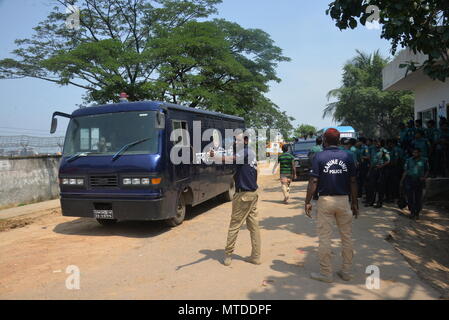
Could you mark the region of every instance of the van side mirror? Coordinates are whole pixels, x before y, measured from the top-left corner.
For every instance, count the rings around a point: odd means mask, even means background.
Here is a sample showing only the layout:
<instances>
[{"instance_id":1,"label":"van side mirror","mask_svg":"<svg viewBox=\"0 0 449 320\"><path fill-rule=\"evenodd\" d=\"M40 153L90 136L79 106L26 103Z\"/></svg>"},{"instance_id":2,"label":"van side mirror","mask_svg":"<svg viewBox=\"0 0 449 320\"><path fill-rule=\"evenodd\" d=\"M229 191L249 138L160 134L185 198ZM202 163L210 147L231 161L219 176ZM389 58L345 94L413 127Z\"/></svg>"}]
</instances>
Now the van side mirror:
<instances>
[{"instance_id":1,"label":"van side mirror","mask_svg":"<svg viewBox=\"0 0 449 320\"><path fill-rule=\"evenodd\" d=\"M54 112L52 118L50 133L53 134L56 132L57 126L57 121L56 116L61 116L70 119L72 118L72 116L68 114L60 112Z\"/></svg>"},{"instance_id":2,"label":"van side mirror","mask_svg":"<svg viewBox=\"0 0 449 320\"><path fill-rule=\"evenodd\" d=\"M54 134L56 132L57 126L57 118L53 117L55 118L52 118L50 133L50 134Z\"/></svg>"}]
</instances>

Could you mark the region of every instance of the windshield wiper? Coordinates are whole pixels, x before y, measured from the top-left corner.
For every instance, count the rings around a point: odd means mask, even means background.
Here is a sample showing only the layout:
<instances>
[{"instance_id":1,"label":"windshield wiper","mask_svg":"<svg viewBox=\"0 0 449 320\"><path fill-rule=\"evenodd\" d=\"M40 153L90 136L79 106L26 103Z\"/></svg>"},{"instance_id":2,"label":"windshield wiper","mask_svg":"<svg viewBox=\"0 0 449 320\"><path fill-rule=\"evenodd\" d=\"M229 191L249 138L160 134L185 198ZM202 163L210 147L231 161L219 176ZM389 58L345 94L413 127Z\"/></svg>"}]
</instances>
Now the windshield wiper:
<instances>
[{"instance_id":1,"label":"windshield wiper","mask_svg":"<svg viewBox=\"0 0 449 320\"><path fill-rule=\"evenodd\" d=\"M92 153L90 152L80 152L70 157L67 161L68 162L72 162L77 159L81 157L85 157L89 155L90 154Z\"/></svg>"},{"instance_id":2,"label":"windshield wiper","mask_svg":"<svg viewBox=\"0 0 449 320\"><path fill-rule=\"evenodd\" d=\"M130 148L134 146L142 143L152 139L153 138L146 138L144 139L138 140L134 142L129 143L124 146L116 153L114 155L112 158L112 162L113 161L117 160L120 156Z\"/></svg>"}]
</instances>

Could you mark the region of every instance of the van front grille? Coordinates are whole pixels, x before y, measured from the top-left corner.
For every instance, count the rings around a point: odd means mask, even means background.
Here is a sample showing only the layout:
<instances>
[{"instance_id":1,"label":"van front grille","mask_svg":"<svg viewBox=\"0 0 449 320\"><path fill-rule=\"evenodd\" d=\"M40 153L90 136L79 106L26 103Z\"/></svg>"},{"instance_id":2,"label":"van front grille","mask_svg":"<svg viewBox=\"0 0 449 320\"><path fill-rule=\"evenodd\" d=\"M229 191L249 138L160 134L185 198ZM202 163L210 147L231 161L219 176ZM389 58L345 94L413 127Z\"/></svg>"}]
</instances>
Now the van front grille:
<instances>
[{"instance_id":1,"label":"van front grille","mask_svg":"<svg viewBox=\"0 0 449 320\"><path fill-rule=\"evenodd\" d=\"M112 176L90 176L90 186L93 188L106 188L117 187L118 185L118 180L117 176L116 176L110 175Z\"/></svg>"}]
</instances>

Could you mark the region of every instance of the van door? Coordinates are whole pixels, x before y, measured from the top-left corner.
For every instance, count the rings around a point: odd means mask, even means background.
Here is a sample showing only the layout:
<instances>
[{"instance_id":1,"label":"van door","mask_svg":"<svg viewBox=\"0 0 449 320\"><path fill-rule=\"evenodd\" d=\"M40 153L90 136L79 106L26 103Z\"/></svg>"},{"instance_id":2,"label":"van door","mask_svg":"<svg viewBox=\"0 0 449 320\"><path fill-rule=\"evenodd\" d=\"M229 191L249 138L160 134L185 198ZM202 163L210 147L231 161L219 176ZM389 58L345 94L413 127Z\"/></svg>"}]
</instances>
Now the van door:
<instances>
[{"instance_id":1,"label":"van door","mask_svg":"<svg viewBox=\"0 0 449 320\"><path fill-rule=\"evenodd\" d=\"M179 136L177 141L172 142L172 146L180 144L183 154L187 153L191 154L190 137L187 121L183 120L172 120L172 131L182 129L183 135ZM191 164L182 163L178 165L173 165L174 182L184 181L190 177L190 172ZM189 161L191 161L192 154L191 156L190 154Z\"/></svg>"}]
</instances>

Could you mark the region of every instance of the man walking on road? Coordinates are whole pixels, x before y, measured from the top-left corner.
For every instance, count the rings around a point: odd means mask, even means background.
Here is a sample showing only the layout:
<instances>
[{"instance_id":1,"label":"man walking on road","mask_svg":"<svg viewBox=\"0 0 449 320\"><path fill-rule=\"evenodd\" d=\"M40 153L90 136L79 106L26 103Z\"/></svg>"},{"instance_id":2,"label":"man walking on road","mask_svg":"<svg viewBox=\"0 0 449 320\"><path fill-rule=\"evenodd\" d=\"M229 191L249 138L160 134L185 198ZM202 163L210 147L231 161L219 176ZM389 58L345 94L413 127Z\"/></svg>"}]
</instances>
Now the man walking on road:
<instances>
[{"instance_id":1,"label":"man walking on road","mask_svg":"<svg viewBox=\"0 0 449 320\"><path fill-rule=\"evenodd\" d=\"M282 149L283 153L278 157L278 161L273 168L273 174L276 174L277 166L280 165L280 179L283 193L284 197L284 203L287 205L290 197L290 185L292 181L296 179L296 171L294 162L296 158L292 154L288 152L288 146L283 144Z\"/></svg>"},{"instance_id":2,"label":"man walking on road","mask_svg":"<svg viewBox=\"0 0 449 320\"><path fill-rule=\"evenodd\" d=\"M237 163L237 171L234 177L236 192L233 198L232 205L232 214L228 234L224 260L223 262L225 266L230 266L232 262L232 256L240 229L246 220L247 227L250 232L252 247L252 252L250 257L246 261L256 265L260 265L261 244L257 206L258 201L257 168L257 159L256 154L249 146L249 137L240 134L236 136L237 146L243 146L242 150L237 149L237 153L231 157L221 156L222 163ZM214 158L216 154L211 149L209 157Z\"/></svg>"},{"instance_id":3,"label":"man walking on road","mask_svg":"<svg viewBox=\"0 0 449 320\"><path fill-rule=\"evenodd\" d=\"M328 129L324 135L324 151L316 155L313 161L307 193L305 205L305 212L307 216L311 218L312 206L311 201L314 193L318 189L319 197L317 205L317 228L319 239L319 251L320 273L312 273L311 277L316 280L330 283L333 282L333 277L331 255L331 244L332 226L335 221L341 234L343 264L342 269L337 273L339 277L346 281L350 281L352 277L351 275L353 255L352 238L352 224L353 216L357 218L358 212L356 170L353 157L345 151L339 150L338 145L340 138L340 134L338 130L334 129ZM348 199L349 194L351 199L351 207Z\"/></svg>"}]
</instances>

